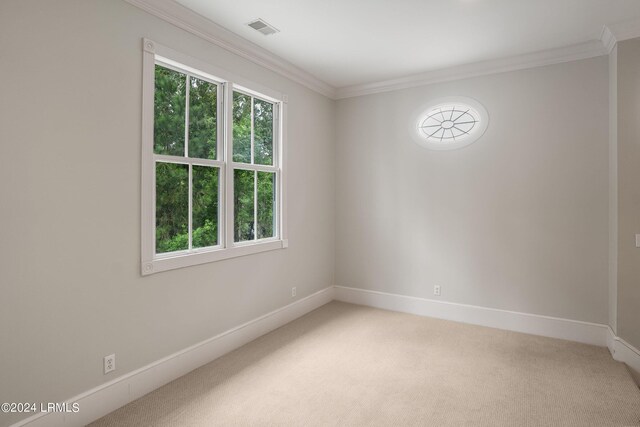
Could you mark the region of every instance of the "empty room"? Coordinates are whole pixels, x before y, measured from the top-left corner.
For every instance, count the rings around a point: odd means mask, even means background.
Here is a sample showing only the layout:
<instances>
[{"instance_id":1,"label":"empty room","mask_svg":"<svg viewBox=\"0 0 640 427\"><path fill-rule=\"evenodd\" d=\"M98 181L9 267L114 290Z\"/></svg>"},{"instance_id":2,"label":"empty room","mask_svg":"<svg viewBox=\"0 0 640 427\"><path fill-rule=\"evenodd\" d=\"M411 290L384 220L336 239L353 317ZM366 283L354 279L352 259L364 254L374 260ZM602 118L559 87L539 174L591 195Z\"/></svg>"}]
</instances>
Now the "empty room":
<instances>
[{"instance_id":1,"label":"empty room","mask_svg":"<svg viewBox=\"0 0 640 427\"><path fill-rule=\"evenodd\" d=\"M87 426L640 426L640 1L627 0L0 0L0 427Z\"/></svg>"}]
</instances>

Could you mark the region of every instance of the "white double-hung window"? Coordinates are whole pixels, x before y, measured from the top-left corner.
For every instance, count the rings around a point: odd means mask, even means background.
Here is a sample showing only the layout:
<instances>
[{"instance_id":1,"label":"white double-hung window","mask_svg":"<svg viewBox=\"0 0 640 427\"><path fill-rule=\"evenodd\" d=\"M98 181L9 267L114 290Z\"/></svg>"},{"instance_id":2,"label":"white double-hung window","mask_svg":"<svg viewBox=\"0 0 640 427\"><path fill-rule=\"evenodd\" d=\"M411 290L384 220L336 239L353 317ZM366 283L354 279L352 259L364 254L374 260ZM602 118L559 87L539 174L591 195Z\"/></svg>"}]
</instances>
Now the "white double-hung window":
<instances>
[{"instance_id":1,"label":"white double-hung window","mask_svg":"<svg viewBox=\"0 0 640 427\"><path fill-rule=\"evenodd\" d=\"M219 69L145 39L143 69L142 188L142 275L285 247L287 243L284 219L284 196L283 151L285 106L282 95L241 80Z\"/></svg>"}]
</instances>

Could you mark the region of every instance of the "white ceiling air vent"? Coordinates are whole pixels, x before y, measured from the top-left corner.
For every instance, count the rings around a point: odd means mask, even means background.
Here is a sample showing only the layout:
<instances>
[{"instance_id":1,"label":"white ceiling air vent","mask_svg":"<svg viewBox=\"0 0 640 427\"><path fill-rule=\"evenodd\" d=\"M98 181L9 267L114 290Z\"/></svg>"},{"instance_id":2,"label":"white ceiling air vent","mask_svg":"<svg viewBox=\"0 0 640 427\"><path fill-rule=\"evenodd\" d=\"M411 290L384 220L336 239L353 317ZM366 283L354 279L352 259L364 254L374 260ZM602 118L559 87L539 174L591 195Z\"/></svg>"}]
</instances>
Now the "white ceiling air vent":
<instances>
[{"instance_id":1,"label":"white ceiling air vent","mask_svg":"<svg viewBox=\"0 0 640 427\"><path fill-rule=\"evenodd\" d=\"M263 20L259 18L248 23L247 25L252 28L256 30L264 35L271 35L279 32L279 30L274 27Z\"/></svg>"}]
</instances>

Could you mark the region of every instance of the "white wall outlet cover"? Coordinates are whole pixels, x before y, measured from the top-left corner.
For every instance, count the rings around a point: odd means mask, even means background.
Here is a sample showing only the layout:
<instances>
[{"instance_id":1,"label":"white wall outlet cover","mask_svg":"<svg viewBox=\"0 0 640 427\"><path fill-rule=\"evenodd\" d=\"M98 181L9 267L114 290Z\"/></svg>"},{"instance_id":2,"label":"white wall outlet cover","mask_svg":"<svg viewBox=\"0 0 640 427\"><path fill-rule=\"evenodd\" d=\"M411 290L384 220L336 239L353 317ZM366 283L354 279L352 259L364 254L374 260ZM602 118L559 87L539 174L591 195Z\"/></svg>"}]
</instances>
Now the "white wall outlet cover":
<instances>
[{"instance_id":1,"label":"white wall outlet cover","mask_svg":"<svg viewBox=\"0 0 640 427\"><path fill-rule=\"evenodd\" d=\"M115 354L110 354L112 355L105 356L104 359L103 363L104 367L104 374L106 374L115 370Z\"/></svg>"}]
</instances>

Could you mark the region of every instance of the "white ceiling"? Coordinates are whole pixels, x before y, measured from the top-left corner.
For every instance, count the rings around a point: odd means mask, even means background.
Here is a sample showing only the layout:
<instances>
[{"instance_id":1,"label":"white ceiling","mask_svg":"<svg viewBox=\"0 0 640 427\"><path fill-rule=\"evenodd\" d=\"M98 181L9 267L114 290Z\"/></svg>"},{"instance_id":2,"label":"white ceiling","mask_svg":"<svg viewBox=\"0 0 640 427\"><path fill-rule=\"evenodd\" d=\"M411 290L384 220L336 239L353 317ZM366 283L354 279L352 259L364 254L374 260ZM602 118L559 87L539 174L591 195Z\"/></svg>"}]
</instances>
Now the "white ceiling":
<instances>
[{"instance_id":1,"label":"white ceiling","mask_svg":"<svg viewBox=\"0 0 640 427\"><path fill-rule=\"evenodd\" d=\"M640 1L635 0L322 0L175 0L183 5L223 27L277 55L336 88L379 81L466 64L562 47L599 39L603 26L640 18ZM280 30L279 34L264 36L245 25L258 16Z\"/></svg>"}]
</instances>

